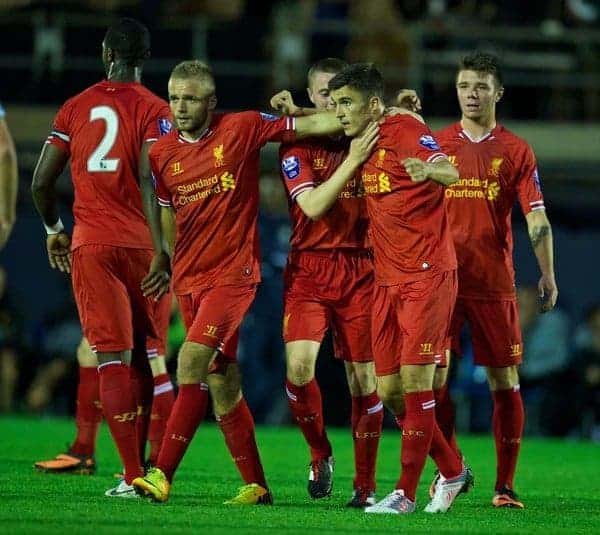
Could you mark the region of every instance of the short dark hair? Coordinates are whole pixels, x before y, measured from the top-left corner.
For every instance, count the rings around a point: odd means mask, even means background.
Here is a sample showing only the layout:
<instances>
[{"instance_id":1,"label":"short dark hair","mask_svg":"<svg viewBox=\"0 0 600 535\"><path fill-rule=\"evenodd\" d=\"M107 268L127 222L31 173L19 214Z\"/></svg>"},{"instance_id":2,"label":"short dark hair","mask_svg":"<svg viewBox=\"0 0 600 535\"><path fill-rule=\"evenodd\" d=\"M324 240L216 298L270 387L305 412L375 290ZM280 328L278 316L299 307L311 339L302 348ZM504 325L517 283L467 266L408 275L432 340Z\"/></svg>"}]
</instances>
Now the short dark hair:
<instances>
[{"instance_id":1,"label":"short dark hair","mask_svg":"<svg viewBox=\"0 0 600 535\"><path fill-rule=\"evenodd\" d=\"M342 87L347 86L358 91L364 96L368 98L376 96L383 100L384 96L384 87L383 78L378 69L376 69L372 63L354 63L345 68L330 80L328 86L330 90L336 90Z\"/></svg>"},{"instance_id":2,"label":"short dark hair","mask_svg":"<svg viewBox=\"0 0 600 535\"><path fill-rule=\"evenodd\" d=\"M349 65L346 61L338 58L328 57L319 60L311 66L308 72L307 78L310 85L311 80L315 73L319 72L333 74L337 74Z\"/></svg>"},{"instance_id":3,"label":"short dark hair","mask_svg":"<svg viewBox=\"0 0 600 535\"><path fill-rule=\"evenodd\" d=\"M105 46L115 51L120 59L129 65L133 66L138 65L150 56L150 34L148 28L144 25L136 20L131 18L121 18L107 30L104 40Z\"/></svg>"},{"instance_id":4,"label":"short dark hair","mask_svg":"<svg viewBox=\"0 0 600 535\"><path fill-rule=\"evenodd\" d=\"M500 69L500 62L498 57L490 53L480 52L475 52L465 56L459 61L458 71L469 70L493 75L499 87L502 87L502 75Z\"/></svg>"}]
</instances>

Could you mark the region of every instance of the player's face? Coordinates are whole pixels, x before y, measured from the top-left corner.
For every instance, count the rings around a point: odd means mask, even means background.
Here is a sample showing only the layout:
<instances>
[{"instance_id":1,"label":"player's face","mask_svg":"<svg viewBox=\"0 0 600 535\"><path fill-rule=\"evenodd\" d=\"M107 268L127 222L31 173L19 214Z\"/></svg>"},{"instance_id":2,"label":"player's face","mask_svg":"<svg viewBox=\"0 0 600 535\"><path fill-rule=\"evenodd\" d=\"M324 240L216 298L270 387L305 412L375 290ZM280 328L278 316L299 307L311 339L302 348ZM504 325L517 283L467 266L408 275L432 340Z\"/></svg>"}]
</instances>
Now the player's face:
<instances>
[{"instance_id":1,"label":"player's face","mask_svg":"<svg viewBox=\"0 0 600 535\"><path fill-rule=\"evenodd\" d=\"M199 132L208 126L209 114L215 106L214 87L196 78L171 78L168 83L168 88L170 107L178 129L182 132L188 132L192 134Z\"/></svg>"},{"instance_id":2,"label":"player's face","mask_svg":"<svg viewBox=\"0 0 600 535\"><path fill-rule=\"evenodd\" d=\"M503 88L498 86L493 74L480 72L471 70L461 70L458 74L456 83L457 93L459 103L463 117L476 121L485 121L495 117L495 106L502 96Z\"/></svg>"},{"instance_id":3,"label":"player's face","mask_svg":"<svg viewBox=\"0 0 600 535\"><path fill-rule=\"evenodd\" d=\"M373 118L373 103L358 91L348 86L344 86L331 92L331 96L335 104L335 108L336 116L339 120L346 136L352 137L359 136Z\"/></svg>"},{"instance_id":4,"label":"player's face","mask_svg":"<svg viewBox=\"0 0 600 535\"><path fill-rule=\"evenodd\" d=\"M317 70L310 78L307 90L310 101L314 104L317 109L323 110L327 109L332 110L336 108L331 98L328 86L329 81L336 75L332 73L318 72Z\"/></svg>"}]
</instances>

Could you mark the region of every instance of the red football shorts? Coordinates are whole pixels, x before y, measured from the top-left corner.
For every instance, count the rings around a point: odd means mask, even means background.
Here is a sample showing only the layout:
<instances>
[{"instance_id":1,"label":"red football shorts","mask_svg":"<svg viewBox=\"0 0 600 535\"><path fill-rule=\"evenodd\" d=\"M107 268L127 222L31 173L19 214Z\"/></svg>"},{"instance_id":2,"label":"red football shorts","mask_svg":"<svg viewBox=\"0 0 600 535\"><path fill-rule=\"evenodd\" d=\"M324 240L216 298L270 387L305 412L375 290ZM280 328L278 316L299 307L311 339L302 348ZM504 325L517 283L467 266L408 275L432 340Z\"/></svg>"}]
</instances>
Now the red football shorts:
<instances>
[{"instance_id":1,"label":"red football shorts","mask_svg":"<svg viewBox=\"0 0 600 535\"><path fill-rule=\"evenodd\" d=\"M427 279L393 286L375 286L371 326L376 374L380 376L398 373L402 365L417 365L436 364L443 367L446 363L446 351L449 328L457 291L456 271L447 271Z\"/></svg>"},{"instance_id":2,"label":"red football shorts","mask_svg":"<svg viewBox=\"0 0 600 535\"><path fill-rule=\"evenodd\" d=\"M469 325L474 355L474 364L491 367L505 367L520 364L522 360L523 345L516 300L492 300L458 299L456 305L450 328L450 346L453 352L458 355L462 353L460 342L461 329L466 321Z\"/></svg>"},{"instance_id":3,"label":"red football shorts","mask_svg":"<svg viewBox=\"0 0 600 535\"><path fill-rule=\"evenodd\" d=\"M373 290L372 260L367 252L325 251L323 252L294 252L290 254L284 277L284 307L283 338L286 343L301 340L309 340L321 342L328 328L332 329L335 356L343 360L354 362L369 362L373 360L372 356L370 334L370 314Z\"/></svg>"},{"instance_id":4,"label":"red football shorts","mask_svg":"<svg viewBox=\"0 0 600 535\"><path fill-rule=\"evenodd\" d=\"M230 361L236 361L239 327L255 296L256 290L256 284L245 286L218 286L187 294L177 296L182 316L187 332L186 341L202 344L221 352Z\"/></svg>"},{"instance_id":5,"label":"red football shorts","mask_svg":"<svg viewBox=\"0 0 600 535\"><path fill-rule=\"evenodd\" d=\"M140 288L141 281L147 273L153 254L152 250L119 247L106 245L85 245L73 250L72 267L72 281L75 298L84 334L94 352L115 352L133 349L139 340L145 340L145 350L150 358L165 354L166 338L170 314L170 294L163 296L158 302L151 298L144 297Z\"/></svg>"}]
</instances>

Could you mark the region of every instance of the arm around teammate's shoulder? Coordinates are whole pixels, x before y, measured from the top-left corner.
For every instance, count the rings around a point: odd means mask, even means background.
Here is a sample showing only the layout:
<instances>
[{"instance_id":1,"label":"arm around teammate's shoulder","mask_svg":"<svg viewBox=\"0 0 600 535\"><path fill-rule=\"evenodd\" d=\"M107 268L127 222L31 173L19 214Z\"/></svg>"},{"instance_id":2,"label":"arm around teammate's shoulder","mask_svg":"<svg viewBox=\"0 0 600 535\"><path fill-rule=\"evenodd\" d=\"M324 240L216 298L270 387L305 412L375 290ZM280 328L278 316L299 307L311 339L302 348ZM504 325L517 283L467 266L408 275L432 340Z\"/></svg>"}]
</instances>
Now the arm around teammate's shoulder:
<instances>
[{"instance_id":1,"label":"arm around teammate's shoulder","mask_svg":"<svg viewBox=\"0 0 600 535\"><path fill-rule=\"evenodd\" d=\"M348 154L329 179L315 188L310 189L297 196L296 201L306 216L316 221L324 216L334 203L347 183L356 173L362 164L366 161L373 150L379 138L379 125L374 121L366 128L362 134L352 140Z\"/></svg>"}]
</instances>

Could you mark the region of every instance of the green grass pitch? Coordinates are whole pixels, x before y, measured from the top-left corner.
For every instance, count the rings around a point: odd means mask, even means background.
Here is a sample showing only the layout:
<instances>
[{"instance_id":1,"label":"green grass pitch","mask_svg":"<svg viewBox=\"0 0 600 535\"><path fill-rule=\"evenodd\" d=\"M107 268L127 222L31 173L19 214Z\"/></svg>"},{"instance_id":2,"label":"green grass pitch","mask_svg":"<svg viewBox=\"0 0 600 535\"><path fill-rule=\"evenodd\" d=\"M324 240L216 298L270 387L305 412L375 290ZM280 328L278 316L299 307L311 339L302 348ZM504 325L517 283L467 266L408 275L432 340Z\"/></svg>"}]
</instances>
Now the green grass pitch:
<instances>
[{"instance_id":1,"label":"green grass pitch","mask_svg":"<svg viewBox=\"0 0 600 535\"><path fill-rule=\"evenodd\" d=\"M494 510L490 504L495 466L492 437L460 436L460 444L475 473L476 487L469 495L459 497L446 515L427 515L421 511L427 502L427 491L433 468L428 464L419 488L417 513L409 516L369 515L343 507L350 495L353 470L351 439L347 429L333 429L329 432L336 458L335 484L332 499L312 502L306 494L307 451L298 430L291 428L258 428L258 439L266 471L275 499L274 507L228 507L220 504L234 494L240 482L219 430L212 423L201 426L180 468L168 504L155 504L142 500L109 499L103 496L103 491L114 484L113 473L119 469L119 462L105 426L101 429L97 455L99 470L95 476L77 476L38 474L32 468L32 462L57 454L72 437L74 424L68 420L0 418L0 533L19 533L133 533L260 534L423 533L547 533L600 533L600 446L583 442L531 439L524 440L516 486L526 506L526 510ZM392 489L399 472L399 432L385 429L378 464L378 493L381 497Z\"/></svg>"}]
</instances>

